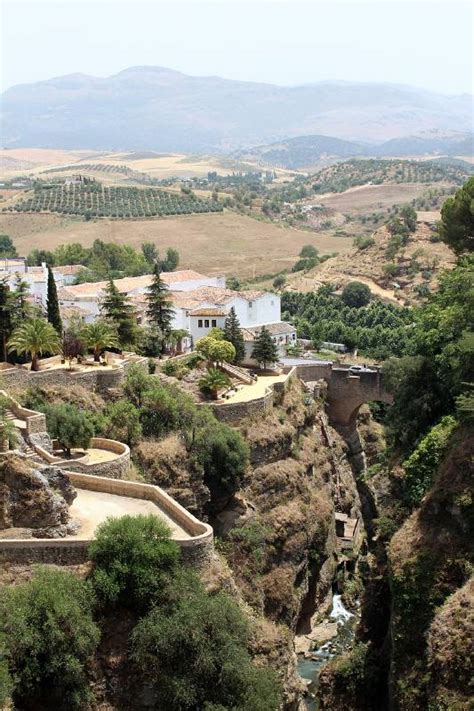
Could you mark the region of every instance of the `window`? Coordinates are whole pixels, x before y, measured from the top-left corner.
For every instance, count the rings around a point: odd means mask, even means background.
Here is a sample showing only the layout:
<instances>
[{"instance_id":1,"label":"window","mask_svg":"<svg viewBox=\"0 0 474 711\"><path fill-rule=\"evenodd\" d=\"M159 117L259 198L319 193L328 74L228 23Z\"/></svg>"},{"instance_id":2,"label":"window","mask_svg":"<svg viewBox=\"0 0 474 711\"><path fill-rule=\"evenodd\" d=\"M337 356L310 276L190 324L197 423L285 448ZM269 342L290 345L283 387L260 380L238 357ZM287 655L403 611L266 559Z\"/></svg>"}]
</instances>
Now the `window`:
<instances>
[{"instance_id":1,"label":"window","mask_svg":"<svg viewBox=\"0 0 474 711\"><path fill-rule=\"evenodd\" d=\"M204 324L205 328L209 328L209 320L207 319L205 319Z\"/></svg>"},{"instance_id":2,"label":"window","mask_svg":"<svg viewBox=\"0 0 474 711\"><path fill-rule=\"evenodd\" d=\"M249 301L249 308L252 308L253 306L253 302L251 301Z\"/></svg>"},{"instance_id":3,"label":"window","mask_svg":"<svg viewBox=\"0 0 474 711\"><path fill-rule=\"evenodd\" d=\"M202 328L203 326L203 321L204 320L200 319L198 321L198 328Z\"/></svg>"},{"instance_id":4,"label":"window","mask_svg":"<svg viewBox=\"0 0 474 711\"><path fill-rule=\"evenodd\" d=\"M217 321L216 319L212 319L211 324L213 328L216 327L217 327Z\"/></svg>"}]
</instances>

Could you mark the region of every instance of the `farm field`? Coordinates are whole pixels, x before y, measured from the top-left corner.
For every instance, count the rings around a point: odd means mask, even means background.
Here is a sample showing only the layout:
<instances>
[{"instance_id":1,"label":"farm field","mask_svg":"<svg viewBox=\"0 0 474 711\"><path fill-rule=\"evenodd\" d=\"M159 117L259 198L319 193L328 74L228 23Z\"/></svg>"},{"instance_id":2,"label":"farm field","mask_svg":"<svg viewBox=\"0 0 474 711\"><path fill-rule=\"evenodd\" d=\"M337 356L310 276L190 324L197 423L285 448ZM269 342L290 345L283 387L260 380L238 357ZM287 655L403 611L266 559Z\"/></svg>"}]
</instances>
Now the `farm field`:
<instances>
[{"instance_id":1,"label":"farm field","mask_svg":"<svg viewBox=\"0 0 474 711\"><path fill-rule=\"evenodd\" d=\"M150 220L125 221L104 219L87 221L79 218L47 214L22 214L0 213L0 232L11 236L19 254L24 255L34 248L51 250L60 244L79 241L83 246L90 246L95 239L131 245L138 248L143 241L153 241L162 252L168 247L177 248L180 254L180 266L212 274L220 273L235 274L241 277L250 278L263 274L275 273L284 269L291 269L303 245L312 243L322 254L334 252L345 253L352 249L352 240L326 233L316 234L259 221L230 212L172 217Z\"/></svg>"},{"instance_id":2,"label":"farm field","mask_svg":"<svg viewBox=\"0 0 474 711\"><path fill-rule=\"evenodd\" d=\"M415 198L420 196L431 188L450 187L449 183L428 184L424 183L406 183L404 184L366 185L349 189L342 193L330 193L316 197L311 201L324 204L325 206L346 214L363 214L386 209L395 204L409 203Z\"/></svg>"}]
</instances>

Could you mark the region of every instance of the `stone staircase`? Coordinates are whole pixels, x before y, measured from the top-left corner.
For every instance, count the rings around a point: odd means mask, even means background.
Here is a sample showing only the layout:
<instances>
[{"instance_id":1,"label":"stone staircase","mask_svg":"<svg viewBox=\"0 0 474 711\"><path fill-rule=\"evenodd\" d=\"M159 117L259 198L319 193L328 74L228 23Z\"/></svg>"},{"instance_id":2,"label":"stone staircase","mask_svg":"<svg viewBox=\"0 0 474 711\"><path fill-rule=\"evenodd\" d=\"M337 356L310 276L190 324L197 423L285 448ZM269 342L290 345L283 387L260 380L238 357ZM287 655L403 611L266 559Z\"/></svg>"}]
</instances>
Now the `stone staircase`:
<instances>
[{"instance_id":1,"label":"stone staircase","mask_svg":"<svg viewBox=\"0 0 474 711\"><path fill-rule=\"evenodd\" d=\"M254 379L250 373L245 369L230 363L221 363L220 366L221 370L227 374L238 379L246 384L253 384Z\"/></svg>"},{"instance_id":2,"label":"stone staircase","mask_svg":"<svg viewBox=\"0 0 474 711\"><path fill-rule=\"evenodd\" d=\"M18 439L21 446L21 451L27 459L33 459L36 461L40 460L35 450L31 446L27 439L26 432L26 422L23 420L18 418L11 409L5 409L5 420L13 423L18 432Z\"/></svg>"}]
</instances>

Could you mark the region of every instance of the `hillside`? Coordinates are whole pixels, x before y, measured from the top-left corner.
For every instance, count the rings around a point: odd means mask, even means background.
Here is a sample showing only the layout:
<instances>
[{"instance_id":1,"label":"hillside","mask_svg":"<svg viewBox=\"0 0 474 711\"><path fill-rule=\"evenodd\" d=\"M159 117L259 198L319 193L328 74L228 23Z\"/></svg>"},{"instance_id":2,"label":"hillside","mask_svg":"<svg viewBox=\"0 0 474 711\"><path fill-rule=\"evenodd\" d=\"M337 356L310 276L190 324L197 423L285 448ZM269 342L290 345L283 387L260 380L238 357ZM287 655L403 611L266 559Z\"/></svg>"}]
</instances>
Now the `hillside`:
<instances>
[{"instance_id":1,"label":"hillside","mask_svg":"<svg viewBox=\"0 0 474 711\"><path fill-rule=\"evenodd\" d=\"M378 157L421 156L471 156L474 152L473 133L464 132L444 132L433 130L415 135L395 138L380 144L346 141L329 136L317 135L301 136L274 143L236 152L236 157L269 166L290 169L308 169L314 166L328 164L340 159L362 156Z\"/></svg>"},{"instance_id":2,"label":"hillside","mask_svg":"<svg viewBox=\"0 0 474 711\"><path fill-rule=\"evenodd\" d=\"M141 66L129 68L105 78L74 74L12 87L2 94L2 142L7 148L24 146L108 150L206 152L224 151L308 134L323 134L351 140L383 141L430 129L466 131L470 129L471 105L469 96L447 96L409 87L384 84L325 82L288 87L210 77L194 77L162 67Z\"/></svg>"},{"instance_id":3,"label":"hillside","mask_svg":"<svg viewBox=\"0 0 474 711\"><path fill-rule=\"evenodd\" d=\"M403 160L361 159L354 159L324 168L310 178L313 190L317 194L342 192L350 188L369 184L376 185L385 184L445 182L458 185L462 184L473 171L468 163L450 162Z\"/></svg>"},{"instance_id":4,"label":"hillside","mask_svg":"<svg viewBox=\"0 0 474 711\"><path fill-rule=\"evenodd\" d=\"M437 273L444 268L450 268L455 262L454 255L444 243L433 241L434 235L432 225L426 222L418 222L416 231L410 238L406 246L400 248L395 255L391 255L389 244L391 237L386 225L374 232L371 239L373 243L364 248L356 247L344 254L340 254L307 272L288 276L288 287L292 290L308 292L313 290L324 283L331 283L337 286L342 286L350 281L357 280L368 284L374 294L387 300L399 303L414 303L431 290L437 287ZM395 266L388 273L387 263Z\"/></svg>"}]
</instances>

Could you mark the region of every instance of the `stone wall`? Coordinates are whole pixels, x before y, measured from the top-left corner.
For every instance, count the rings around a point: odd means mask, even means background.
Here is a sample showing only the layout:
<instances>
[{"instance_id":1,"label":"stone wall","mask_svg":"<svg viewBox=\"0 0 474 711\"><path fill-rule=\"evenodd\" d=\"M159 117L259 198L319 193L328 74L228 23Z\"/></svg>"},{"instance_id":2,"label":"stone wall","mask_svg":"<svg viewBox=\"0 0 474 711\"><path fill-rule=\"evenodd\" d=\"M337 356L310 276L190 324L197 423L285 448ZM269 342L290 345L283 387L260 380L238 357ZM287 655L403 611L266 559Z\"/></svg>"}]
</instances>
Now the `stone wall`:
<instances>
[{"instance_id":1,"label":"stone wall","mask_svg":"<svg viewBox=\"0 0 474 711\"><path fill-rule=\"evenodd\" d=\"M130 448L124 443L109 439L96 437L91 439L90 447L104 450L112 452L118 455L112 460L97 462L89 461L88 455L81 459L75 460L63 460L61 465L66 466L71 471L80 472L85 474L118 479L126 479L130 468Z\"/></svg>"},{"instance_id":2,"label":"stone wall","mask_svg":"<svg viewBox=\"0 0 474 711\"><path fill-rule=\"evenodd\" d=\"M71 483L77 488L98 491L153 501L185 530L190 537L173 539L181 547L183 559L188 565L199 567L205 563L213 553L213 529L208 524L201 522L165 492L157 486L135 482L123 481L68 471ZM69 538L65 539L0 539L0 561L33 562L71 564L86 561L88 557L87 550L92 540L79 540Z\"/></svg>"},{"instance_id":3,"label":"stone wall","mask_svg":"<svg viewBox=\"0 0 474 711\"><path fill-rule=\"evenodd\" d=\"M246 417L256 414L265 412L272 409L274 400L274 392L272 387L269 387L265 395L248 401L232 403L233 402L206 403L206 405L210 405L216 417L221 421L230 423L239 421Z\"/></svg>"}]
</instances>

